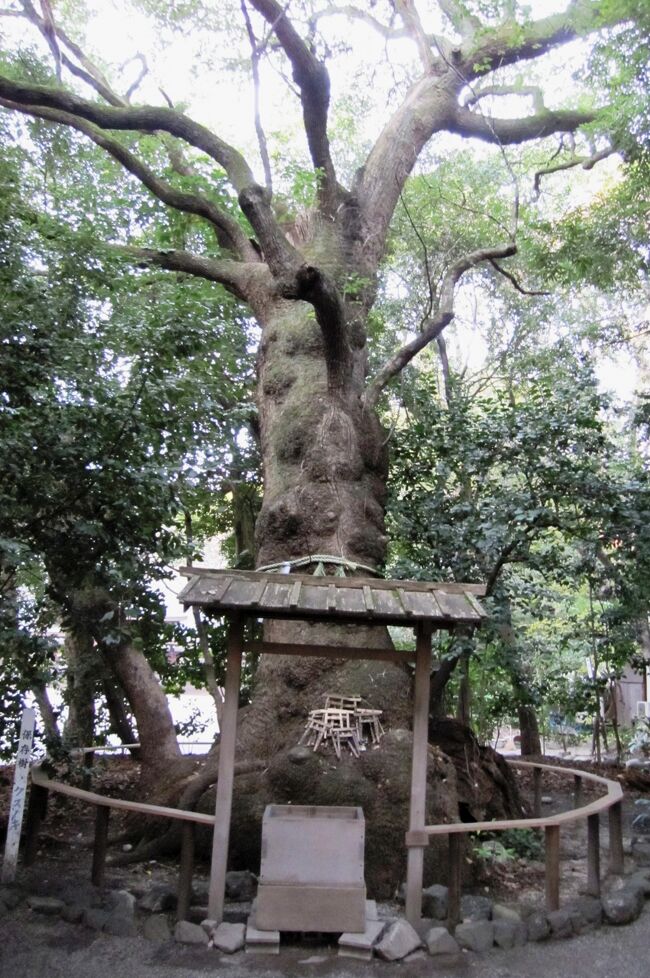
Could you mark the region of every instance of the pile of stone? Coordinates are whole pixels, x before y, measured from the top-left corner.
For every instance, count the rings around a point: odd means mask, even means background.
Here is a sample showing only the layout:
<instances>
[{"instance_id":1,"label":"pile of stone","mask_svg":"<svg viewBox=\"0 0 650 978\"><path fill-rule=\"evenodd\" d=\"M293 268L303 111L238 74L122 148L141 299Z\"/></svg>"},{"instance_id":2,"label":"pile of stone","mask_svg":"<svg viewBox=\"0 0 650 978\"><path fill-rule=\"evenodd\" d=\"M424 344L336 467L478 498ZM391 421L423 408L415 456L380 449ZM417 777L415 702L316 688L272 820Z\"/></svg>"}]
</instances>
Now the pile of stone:
<instances>
[{"instance_id":1,"label":"pile of stone","mask_svg":"<svg viewBox=\"0 0 650 978\"><path fill-rule=\"evenodd\" d=\"M423 918L416 930L390 907L378 907L372 899L366 902L366 930L362 933L341 934L338 943L338 954L367 960L375 956L387 961L409 961L429 955L443 959L466 952L485 953L494 947L506 949L532 942L569 938L606 924L620 926L636 920L650 894L650 867L641 867L629 876L616 879L602 898L583 896L568 902L557 912L534 910L524 913L516 908L500 904L483 895L464 895L461 902L461 921L451 933L446 923L448 915L448 889L438 884L423 890ZM227 885L230 900L222 923L207 918L207 884L196 886L188 919L172 924L169 919L176 907L176 896L169 886L157 882L137 894L121 889L102 892L90 887L71 887L56 897L46 894L26 894L14 885L0 887L0 916L14 911L18 906L27 906L33 913L52 916L118 937L142 936L156 942L172 941L185 945L200 945L228 955L244 950L249 953L280 953L280 933L258 930L253 926L256 879L251 873L229 873ZM641 806L635 831L646 830L646 819L650 821L650 807Z\"/></svg>"}]
</instances>

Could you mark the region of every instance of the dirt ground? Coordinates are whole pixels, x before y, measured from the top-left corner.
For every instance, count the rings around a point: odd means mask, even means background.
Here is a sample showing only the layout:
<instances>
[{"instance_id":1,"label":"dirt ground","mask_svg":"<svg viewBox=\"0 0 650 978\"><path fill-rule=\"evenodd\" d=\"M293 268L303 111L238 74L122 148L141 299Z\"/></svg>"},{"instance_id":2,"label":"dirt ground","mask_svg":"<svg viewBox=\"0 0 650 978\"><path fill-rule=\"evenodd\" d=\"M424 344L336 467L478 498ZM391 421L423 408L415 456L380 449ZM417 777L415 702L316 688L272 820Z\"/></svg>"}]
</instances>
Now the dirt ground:
<instances>
[{"instance_id":1,"label":"dirt ground","mask_svg":"<svg viewBox=\"0 0 650 978\"><path fill-rule=\"evenodd\" d=\"M385 972L396 967L380 961L359 962L338 958L335 943L284 943L279 957L239 954L231 957L206 949L179 945L171 941L156 946L142 937L118 938L34 913L24 905L0 919L0 976L8 978L102 978L122 974L127 978L191 978L214 971L232 976L319 975L344 978ZM414 959L407 963L408 975L440 974L471 978L538 978L565 978L570 966L572 978L619 977L623 969L627 978L646 978L650 972L647 949L650 945L650 907L635 924L620 930L610 928L566 942L548 943L478 957L466 951L452 960ZM18 884L27 892L62 897L89 891L93 812L83 804L54 795L44 825L37 862L31 869L19 868ZM544 864L540 859L508 858L502 863L487 862L479 874L475 890L520 908L543 906ZM578 894L586 882L586 826L579 822L562 830L562 900ZM176 885L178 864L174 860L108 868L106 886L144 893L152 881ZM98 767L93 788L116 796L134 796L138 768L128 759L116 759ZM544 815L572 807L572 780L548 772L543 780ZM0 825L6 816L11 785L11 769L0 770ZM624 806L624 836L629 838L635 798L644 794L627 790ZM207 866L199 864L194 872L197 889L206 889ZM127 825L117 817L111 821L113 836L120 835ZM607 831L603 816L602 859L606 867ZM520 775L524 795L532 789L530 774ZM637 948L642 964L639 971L633 949ZM597 771L612 778L616 772L610 769ZM121 852L121 841L112 851ZM585 792L584 804L592 797Z\"/></svg>"}]
</instances>

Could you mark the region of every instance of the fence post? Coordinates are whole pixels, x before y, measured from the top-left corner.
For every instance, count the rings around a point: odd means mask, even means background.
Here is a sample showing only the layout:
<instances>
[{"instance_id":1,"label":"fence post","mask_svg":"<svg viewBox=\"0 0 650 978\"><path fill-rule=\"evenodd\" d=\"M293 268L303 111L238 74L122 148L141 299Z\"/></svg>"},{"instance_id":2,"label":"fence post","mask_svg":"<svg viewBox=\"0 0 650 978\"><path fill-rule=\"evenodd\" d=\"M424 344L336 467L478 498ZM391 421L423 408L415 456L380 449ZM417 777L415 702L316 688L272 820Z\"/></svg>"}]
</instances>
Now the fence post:
<instances>
[{"instance_id":1,"label":"fence post","mask_svg":"<svg viewBox=\"0 0 650 978\"><path fill-rule=\"evenodd\" d=\"M622 834L622 802L619 801L610 807L608 812L609 832L609 871L613 874L622 874L624 869L623 837Z\"/></svg>"},{"instance_id":2,"label":"fence post","mask_svg":"<svg viewBox=\"0 0 650 978\"><path fill-rule=\"evenodd\" d=\"M591 896L600 897L600 845L599 822L599 813L590 815L587 819L588 839L587 853L588 865L587 891Z\"/></svg>"},{"instance_id":3,"label":"fence post","mask_svg":"<svg viewBox=\"0 0 650 978\"><path fill-rule=\"evenodd\" d=\"M177 921L187 920L191 897L192 880L194 860L195 826L193 822L183 821L182 826L182 834L179 877L177 900Z\"/></svg>"},{"instance_id":4,"label":"fence post","mask_svg":"<svg viewBox=\"0 0 650 978\"><path fill-rule=\"evenodd\" d=\"M560 873L560 825L548 825L545 829L546 869L545 888L547 912L559 909Z\"/></svg>"},{"instance_id":5,"label":"fence post","mask_svg":"<svg viewBox=\"0 0 650 978\"><path fill-rule=\"evenodd\" d=\"M541 767L535 767L533 773L534 795L533 810L534 808L534 817L538 818L541 817L541 809L542 805L541 801L542 795L542 772Z\"/></svg>"},{"instance_id":6,"label":"fence post","mask_svg":"<svg viewBox=\"0 0 650 978\"><path fill-rule=\"evenodd\" d=\"M449 850L448 908L448 923L451 933L460 921L461 892L462 880L462 865L461 858L463 843L463 839L460 833L452 833L448 834Z\"/></svg>"},{"instance_id":7,"label":"fence post","mask_svg":"<svg viewBox=\"0 0 650 978\"><path fill-rule=\"evenodd\" d=\"M574 808L580 808L582 804L582 779L581 775L577 774L574 777Z\"/></svg>"},{"instance_id":8,"label":"fence post","mask_svg":"<svg viewBox=\"0 0 650 978\"><path fill-rule=\"evenodd\" d=\"M48 790L32 781L28 805L24 852L24 866L33 866L37 853L39 832L47 811Z\"/></svg>"},{"instance_id":9,"label":"fence post","mask_svg":"<svg viewBox=\"0 0 650 978\"><path fill-rule=\"evenodd\" d=\"M91 876L91 880L94 885L101 888L104 882L105 865L108 843L108 830L110 811L110 807L103 805L96 806L95 830Z\"/></svg>"}]
</instances>

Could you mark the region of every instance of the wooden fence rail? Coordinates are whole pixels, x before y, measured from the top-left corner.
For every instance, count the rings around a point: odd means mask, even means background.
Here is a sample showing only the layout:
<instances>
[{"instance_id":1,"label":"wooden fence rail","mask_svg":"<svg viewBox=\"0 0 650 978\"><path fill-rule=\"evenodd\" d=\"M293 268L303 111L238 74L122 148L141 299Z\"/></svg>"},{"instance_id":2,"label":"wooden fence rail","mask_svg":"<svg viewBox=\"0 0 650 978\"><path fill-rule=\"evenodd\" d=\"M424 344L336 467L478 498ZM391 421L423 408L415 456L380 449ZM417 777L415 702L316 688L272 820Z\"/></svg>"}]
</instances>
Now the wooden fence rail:
<instances>
[{"instance_id":1,"label":"wooden fence rail","mask_svg":"<svg viewBox=\"0 0 650 978\"><path fill-rule=\"evenodd\" d=\"M623 873L622 814L622 789L619 783L590 773L534 762L509 760L512 767L533 770L534 817L509 820L428 825L422 830L406 832L406 847L424 850L433 836L447 835L449 847L449 923L452 929L460 920L462 848L461 836L468 833L495 832L517 829L543 829L545 834L545 894L547 911L558 909L560 900L560 827L587 819L587 889L594 897L600 894L600 813L609 811L609 873ZM52 791L96 806L96 816L92 866L92 883L103 886L107 851L110 809L182 821L182 831L177 916L179 920L185 919L189 910L193 870L195 829L197 825L214 826L213 815L108 797L50 779L39 766L32 767L32 786L28 815L24 855L27 866L35 860L39 828L46 813L48 792ZM540 816L543 776L546 770L574 779L574 809L544 817ZM582 806L583 784L586 780L605 788L605 795ZM418 919L421 914L421 898L416 910Z\"/></svg>"}]
</instances>

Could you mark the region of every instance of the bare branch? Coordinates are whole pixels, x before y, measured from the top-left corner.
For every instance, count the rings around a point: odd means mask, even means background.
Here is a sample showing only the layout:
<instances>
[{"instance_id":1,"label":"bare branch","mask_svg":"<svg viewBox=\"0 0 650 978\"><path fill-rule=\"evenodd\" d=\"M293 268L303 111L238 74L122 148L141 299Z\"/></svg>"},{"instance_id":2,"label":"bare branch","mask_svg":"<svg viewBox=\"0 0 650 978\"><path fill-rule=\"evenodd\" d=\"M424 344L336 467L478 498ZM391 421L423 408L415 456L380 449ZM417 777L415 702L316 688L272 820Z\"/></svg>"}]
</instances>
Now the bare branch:
<instances>
[{"instance_id":1,"label":"bare branch","mask_svg":"<svg viewBox=\"0 0 650 978\"><path fill-rule=\"evenodd\" d=\"M107 152L164 203L180 211L193 214L206 220L215 228L220 246L234 252L244 260L255 261L258 257L245 234L236 222L206 198L178 190L157 176L127 148L90 123L74 115L54 109L32 106L28 108L0 97L0 104L7 108L70 127L82 133Z\"/></svg>"},{"instance_id":2,"label":"bare branch","mask_svg":"<svg viewBox=\"0 0 650 978\"><path fill-rule=\"evenodd\" d=\"M447 130L463 136L478 138L485 141L504 145L524 142L528 140L541 138L560 132L573 132L581 126L594 121L598 113L576 110L548 110L528 116L513 119L505 118L484 117L462 107L457 107L454 117L447 126Z\"/></svg>"},{"instance_id":3,"label":"bare branch","mask_svg":"<svg viewBox=\"0 0 650 978\"><path fill-rule=\"evenodd\" d=\"M61 54L57 39L53 16L49 0L41 0L41 5L43 16L43 32L52 53L55 64L56 76L59 82L61 82Z\"/></svg>"},{"instance_id":4,"label":"bare branch","mask_svg":"<svg viewBox=\"0 0 650 978\"><path fill-rule=\"evenodd\" d=\"M518 292L524 295L535 296L547 296L551 294L549 291L537 290L529 290L525 288L520 284L515 275L505 269L494 259L490 259L490 263L492 267L508 280Z\"/></svg>"},{"instance_id":5,"label":"bare branch","mask_svg":"<svg viewBox=\"0 0 650 978\"><path fill-rule=\"evenodd\" d=\"M485 261L512 256L516 253L516 245L512 244L476 250L456 261L444 274L439 300L435 314L427 319L421 332L412 340L407 343L388 360L369 383L363 399L365 408L370 409L374 408L381 392L393 378L399 374L404 368L421 350L438 337L455 316L454 307L454 292L456 284L466 271Z\"/></svg>"},{"instance_id":6,"label":"bare branch","mask_svg":"<svg viewBox=\"0 0 650 978\"><path fill-rule=\"evenodd\" d=\"M322 172L320 191L321 203L326 213L333 215L339 202L339 192L333 163L331 157L327 128L330 93L330 80L326 66L318 60L294 28L282 6L275 0L250 0L251 4L271 26L291 64L294 80L300 91L304 125L313 166Z\"/></svg>"},{"instance_id":7,"label":"bare branch","mask_svg":"<svg viewBox=\"0 0 650 978\"><path fill-rule=\"evenodd\" d=\"M574 155L569 159L559 163L542 168L535 173L533 187L536 198L541 193L541 181L543 177L554 173L563 171L580 166L585 170L590 170L600 161L612 155L617 151L614 148L610 147L593 153L591 156L582 156Z\"/></svg>"},{"instance_id":8,"label":"bare branch","mask_svg":"<svg viewBox=\"0 0 650 978\"><path fill-rule=\"evenodd\" d=\"M332 6L326 8L313 14L310 21L313 25L317 24L319 20L329 17L339 15L358 20L366 24L376 31L387 40L394 40L401 39L407 36L407 32L406 28L394 28L384 24L371 14L358 8L348 4Z\"/></svg>"},{"instance_id":9,"label":"bare branch","mask_svg":"<svg viewBox=\"0 0 650 978\"><path fill-rule=\"evenodd\" d=\"M475 104L482 99L489 96L528 96L532 98L534 108L537 113L545 111L544 97L542 90L537 86L501 85L490 85L474 91L464 100L464 107L468 108Z\"/></svg>"},{"instance_id":10,"label":"bare branch","mask_svg":"<svg viewBox=\"0 0 650 978\"><path fill-rule=\"evenodd\" d=\"M254 97L254 121L265 177L265 182L268 192L272 194L272 175L266 135L261 121L259 63L260 53L248 11L246 0L241 0L241 8L244 18L251 49L251 66L253 79Z\"/></svg>"},{"instance_id":11,"label":"bare branch","mask_svg":"<svg viewBox=\"0 0 650 978\"><path fill-rule=\"evenodd\" d=\"M50 16L49 22L38 13L31 0L21 0L25 17L34 24L49 44L51 49L50 34L54 36L55 42L60 41L77 60L79 64L74 63L65 52L61 51L57 43L57 53L53 52L57 69L60 61L67 67L70 72L85 82L110 104L115 106L124 105L125 101L113 90L104 75L82 50L53 19L52 12L48 5ZM56 74L60 82L60 70Z\"/></svg>"},{"instance_id":12,"label":"bare branch","mask_svg":"<svg viewBox=\"0 0 650 978\"><path fill-rule=\"evenodd\" d=\"M436 60L431 48L431 44L425 33L417 10L413 0L394 0L396 8L399 12L408 34L416 43L420 60L425 72L429 72L434 67Z\"/></svg>"},{"instance_id":13,"label":"bare branch","mask_svg":"<svg viewBox=\"0 0 650 978\"><path fill-rule=\"evenodd\" d=\"M125 97L125 101L129 103L133 95L137 90L148 73L149 71L148 65L145 57L142 53L138 53L131 59L125 63L122 67L123 70L131 61L140 61L141 67L138 74L127 90Z\"/></svg>"}]
</instances>

